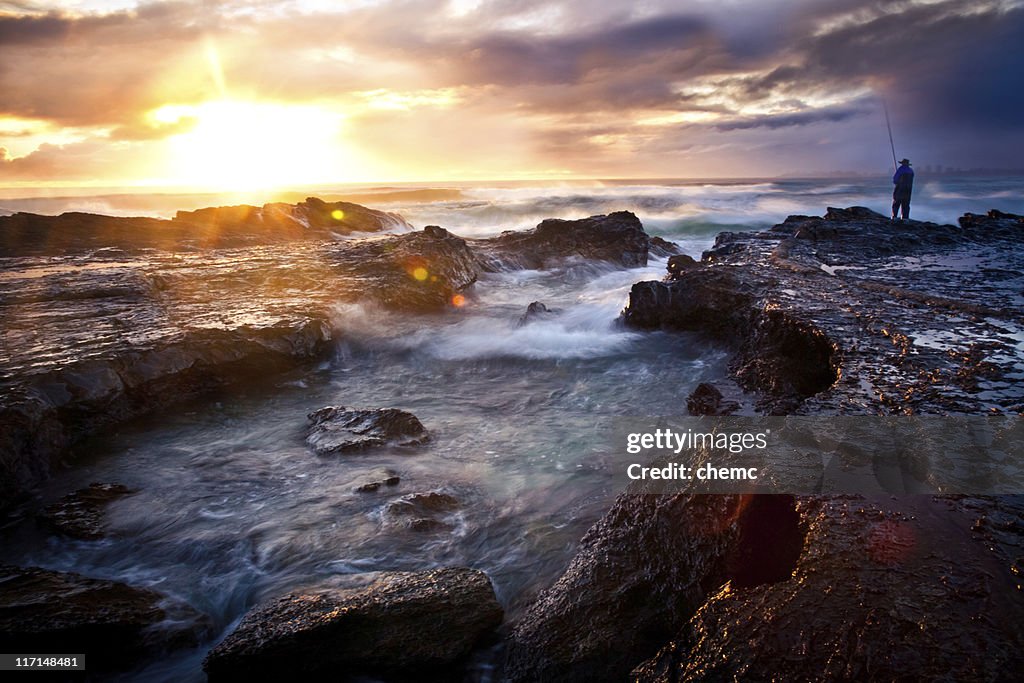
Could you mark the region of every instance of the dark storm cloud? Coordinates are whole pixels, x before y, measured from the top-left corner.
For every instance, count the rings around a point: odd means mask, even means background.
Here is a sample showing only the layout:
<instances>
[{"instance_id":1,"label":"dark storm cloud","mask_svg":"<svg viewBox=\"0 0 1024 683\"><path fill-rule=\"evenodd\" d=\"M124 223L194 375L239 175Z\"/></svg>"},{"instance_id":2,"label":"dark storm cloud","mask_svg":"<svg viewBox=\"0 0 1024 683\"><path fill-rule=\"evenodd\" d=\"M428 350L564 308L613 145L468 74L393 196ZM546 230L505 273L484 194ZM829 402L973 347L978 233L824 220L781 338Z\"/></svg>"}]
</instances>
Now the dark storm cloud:
<instances>
[{"instance_id":1,"label":"dark storm cloud","mask_svg":"<svg viewBox=\"0 0 1024 683\"><path fill-rule=\"evenodd\" d=\"M54 13L0 18L0 114L48 120L59 125L76 126L133 124L141 113L166 102L168 86L160 78L179 63L184 49L196 51L205 29L210 11L198 6L179 3L152 3L131 11L75 16ZM180 83L178 93L179 101L190 101L204 94L191 83Z\"/></svg>"},{"instance_id":2,"label":"dark storm cloud","mask_svg":"<svg viewBox=\"0 0 1024 683\"><path fill-rule=\"evenodd\" d=\"M29 44L44 41L50 41L64 37L70 30L73 21L55 13L42 16L6 16L0 15L0 46L16 44Z\"/></svg>"},{"instance_id":3,"label":"dark storm cloud","mask_svg":"<svg viewBox=\"0 0 1024 683\"><path fill-rule=\"evenodd\" d=\"M795 41L790 50L798 63L783 64L763 76L737 82L744 97L753 100L775 93L841 84L866 84L896 103L895 109L913 111L908 117L933 124L974 122L1016 126L1021 124L1020 107L1024 102L1024 40L1024 8L1005 8L977 3L947 2L927 5L902 4L900 12L885 12L869 21L835 29L821 35Z\"/></svg>"},{"instance_id":4,"label":"dark storm cloud","mask_svg":"<svg viewBox=\"0 0 1024 683\"><path fill-rule=\"evenodd\" d=\"M575 84L600 70L625 69L661 54L687 51L711 37L708 24L698 17L677 15L629 23L604 26L579 35L569 34L544 35L523 31L495 31L467 35L461 39L436 40L428 36L412 36L399 42L398 54L407 59L440 64L461 84L516 86L536 84ZM367 50L391 52L391 46L372 43L364 33L360 41Z\"/></svg>"},{"instance_id":5,"label":"dark storm cloud","mask_svg":"<svg viewBox=\"0 0 1024 683\"><path fill-rule=\"evenodd\" d=\"M712 124L709 127L717 131L745 130L758 128L775 129L802 126L817 123L832 123L845 121L870 111L868 107L833 107L829 108L814 109L802 112L730 119Z\"/></svg>"}]
</instances>

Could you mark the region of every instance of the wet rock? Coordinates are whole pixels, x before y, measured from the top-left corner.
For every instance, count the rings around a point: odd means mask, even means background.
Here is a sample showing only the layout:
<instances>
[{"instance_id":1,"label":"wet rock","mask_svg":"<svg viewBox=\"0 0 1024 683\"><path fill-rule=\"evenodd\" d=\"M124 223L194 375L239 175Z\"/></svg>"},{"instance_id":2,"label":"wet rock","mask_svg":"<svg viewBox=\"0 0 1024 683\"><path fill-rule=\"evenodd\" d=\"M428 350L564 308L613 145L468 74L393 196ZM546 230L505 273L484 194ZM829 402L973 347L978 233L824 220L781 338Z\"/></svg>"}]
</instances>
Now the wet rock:
<instances>
[{"instance_id":1,"label":"wet rock","mask_svg":"<svg viewBox=\"0 0 1024 683\"><path fill-rule=\"evenodd\" d=\"M668 259L667 269L669 273L669 277L675 276L685 271L698 267L698 262L690 256L685 254L676 254Z\"/></svg>"},{"instance_id":2,"label":"wet rock","mask_svg":"<svg viewBox=\"0 0 1024 683\"><path fill-rule=\"evenodd\" d=\"M889 222L889 217L875 211L866 207L858 206L843 208L828 207L824 219L827 222L837 223L842 222Z\"/></svg>"},{"instance_id":3,"label":"wet rock","mask_svg":"<svg viewBox=\"0 0 1024 683\"><path fill-rule=\"evenodd\" d=\"M387 504L384 509L385 519L391 523L403 526L413 531L432 533L452 530L457 522L452 513L456 513L462 506L458 499L444 492L433 491L429 492L409 494Z\"/></svg>"},{"instance_id":4,"label":"wet rock","mask_svg":"<svg viewBox=\"0 0 1024 683\"><path fill-rule=\"evenodd\" d=\"M664 239L659 236L651 236L648 252L649 256L665 257L668 256L678 255L680 249L678 244Z\"/></svg>"},{"instance_id":5,"label":"wet rock","mask_svg":"<svg viewBox=\"0 0 1024 683\"><path fill-rule=\"evenodd\" d=\"M732 365L734 375L742 386L753 388L773 398L761 404L773 414L785 414L800 405L803 400L831 387L839 377L839 363L837 345L815 324L778 310L767 310L757 316Z\"/></svg>"},{"instance_id":6,"label":"wet rock","mask_svg":"<svg viewBox=\"0 0 1024 683\"><path fill-rule=\"evenodd\" d=\"M465 290L477 280L480 263L466 241L437 226L429 226L422 231L384 238L374 238L334 243L328 247L328 258L333 262L336 273L357 285L359 298L367 299L390 309L418 312L436 312L451 306L456 295Z\"/></svg>"},{"instance_id":7,"label":"wet rock","mask_svg":"<svg viewBox=\"0 0 1024 683\"><path fill-rule=\"evenodd\" d=\"M446 493L431 491L431 492L411 494L388 505L388 510L393 514L406 514L426 512L448 512L458 509L460 505L458 499Z\"/></svg>"},{"instance_id":8,"label":"wet rock","mask_svg":"<svg viewBox=\"0 0 1024 683\"><path fill-rule=\"evenodd\" d=\"M110 503L135 492L122 484L92 483L87 487L70 494L44 509L40 516L44 523L60 533L76 538L90 540L105 537L104 511Z\"/></svg>"},{"instance_id":9,"label":"wet rock","mask_svg":"<svg viewBox=\"0 0 1024 683\"><path fill-rule=\"evenodd\" d=\"M336 239L340 233L410 228L399 217L350 204L309 199L298 204L269 204L263 207L223 207L183 213L174 221L68 214L55 217L24 214L8 217L0 228L0 243L13 247L0 282L0 310L5 348L12 350L0 359L0 509L15 505L24 492L47 478L56 462L73 458L69 448L83 437L122 421L211 393L238 382L265 379L325 357L333 337L329 310L338 302L366 299L390 308L419 311L441 310L476 279L478 262L464 241L441 229L370 239Z\"/></svg>"},{"instance_id":10,"label":"wet rock","mask_svg":"<svg viewBox=\"0 0 1024 683\"><path fill-rule=\"evenodd\" d=\"M370 208L357 204L343 201L327 202L315 197L310 197L293 208L288 205L275 204L270 206L284 211L289 217L313 229L326 229L332 233L347 234L354 232L376 232L388 230L411 230L412 226L399 215Z\"/></svg>"},{"instance_id":11,"label":"wet rock","mask_svg":"<svg viewBox=\"0 0 1024 683\"><path fill-rule=\"evenodd\" d=\"M469 568L447 568L429 571L380 573L364 588L326 590L315 593L285 596L256 608L244 617L236 630L210 652L203 665L212 683L270 678L295 678L316 681L363 675L386 680L460 680L459 665L477 643L501 623L503 614L487 575Z\"/></svg>"},{"instance_id":12,"label":"wet rock","mask_svg":"<svg viewBox=\"0 0 1024 683\"><path fill-rule=\"evenodd\" d=\"M588 260L607 262L627 267L646 265L652 242L635 215L627 210L578 220L547 219L530 231L508 231L492 239L474 241L472 245L482 253L484 267L491 270L514 268L529 269L543 269L569 257L581 257ZM662 241L655 243L658 250L670 249L676 245Z\"/></svg>"},{"instance_id":13,"label":"wet rock","mask_svg":"<svg viewBox=\"0 0 1024 683\"><path fill-rule=\"evenodd\" d=\"M400 478L398 474L392 470L386 468L374 472L364 478L363 482L355 487L354 491L360 493L366 493L378 491L382 487L390 487L397 486L400 482Z\"/></svg>"},{"instance_id":14,"label":"wet rock","mask_svg":"<svg viewBox=\"0 0 1024 683\"><path fill-rule=\"evenodd\" d=\"M413 446L425 443L429 437L428 432L417 418L410 413L395 408L360 410L347 408L343 406L331 406L317 410L307 416L311 423L306 440L307 444L319 455L357 452L386 445L401 446Z\"/></svg>"},{"instance_id":15,"label":"wet rock","mask_svg":"<svg viewBox=\"0 0 1024 683\"><path fill-rule=\"evenodd\" d=\"M556 314L543 303L535 301L529 304L525 313L520 318L516 327L521 327L536 321L546 319Z\"/></svg>"},{"instance_id":16,"label":"wet rock","mask_svg":"<svg viewBox=\"0 0 1024 683\"><path fill-rule=\"evenodd\" d=\"M735 376L744 388L760 391L764 397L761 404L771 412L778 412L781 406L796 405L809 396L828 388L837 378L837 358L833 342L811 323L774 308L765 307L756 295L757 290L768 292L772 282L763 277L734 268L704 268L683 272L670 282L643 282L633 285L623 319L628 326L645 329L672 329L700 331L733 345L737 352L732 363Z\"/></svg>"},{"instance_id":17,"label":"wet rock","mask_svg":"<svg viewBox=\"0 0 1024 683\"><path fill-rule=\"evenodd\" d=\"M723 394L714 385L707 383L700 383L687 399L687 409L689 414L694 416L707 415L727 415L731 414L740 407L737 402L724 399Z\"/></svg>"},{"instance_id":18,"label":"wet rock","mask_svg":"<svg viewBox=\"0 0 1024 683\"><path fill-rule=\"evenodd\" d=\"M1019 625L1024 617L1024 605L1009 572L992 572L1001 563L1007 567L1012 559L998 548L985 549L986 542L972 538L967 523L945 513L940 533L929 527L942 512L943 502L912 496L894 500L866 500L855 498L804 499L797 506L801 527L809 531L791 578L751 589L716 590L669 645L634 671L631 678L637 681L735 680L753 676L783 680L898 680L903 679L1002 680L1024 666Z\"/></svg>"},{"instance_id":19,"label":"wet rock","mask_svg":"<svg viewBox=\"0 0 1024 683\"><path fill-rule=\"evenodd\" d=\"M51 216L21 212L8 216L0 216L0 252L12 257L92 250L108 247L115 247L132 251L143 248L172 248L178 244L183 235L180 229L169 221L149 218L120 218L77 212L67 212L57 216Z\"/></svg>"},{"instance_id":20,"label":"wet rock","mask_svg":"<svg viewBox=\"0 0 1024 683\"><path fill-rule=\"evenodd\" d=\"M129 343L98 356L24 374L19 380L3 382L4 398L0 414L0 507L15 502L21 493L47 477L72 443L102 428L186 400L193 399L235 383L262 378L322 357L331 347L332 332L325 318L307 318L276 321L267 325L245 325L232 329L190 328L137 347Z\"/></svg>"},{"instance_id":21,"label":"wet rock","mask_svg":"<svg viewBox=\"0 0 1024 683\"><path fill-rule=\"evenodd\" d=\"M87 670L106 671L129 668L139 660L175 648L195 646L208 633L209 625L206 619L186 605L175 603L153 591L131 587L120 583L42 569L0 566L0 648L5 652L38 653L87 653Z\"/></svg>"},{"instance_id":22,"label":"wet rock","mask_svg":"<svg viewBox=\"0 0 1024 683\"><path fill-rule=\"evenodd\" d=\"M771 520L788 539L801 536L792 516L793 500L788 496L695 495L644 495L636 488L621 495L607 514L588 531L566 572L531 605L510 636L506 673L510 681L622 681L632 668L653 654L678 632L711 592L732 578L730 573L749 565L781 566L772 558L776 544L762 544L745 552L740 541L758 538L750 529L754 519ZM794 543L782 544L789 553Z\"/></svg>"},{"instance_id":23,"label":"wet rock","mask_svg":"<svg viewBox=\"0 0 1024 683\"><path fill-rule=\"evenodd\" d=\"M1002 229L1018 229L1024 225L1024 217L1014 214L992 209L985 216L969 213L966 214L959 219L960 226L966 229L982 229L994 227L998 227Z\"/></svg>"},{"instance_id":24,"label":"wet rock","mask_svg":"<svg viewBox=\"0 0 1024 683\"><path fill-rule=\"evenodd\" d=\"M760 409L771 414L822 409L874 413L925 411L986 412L993 409L1017 412L1024 396L1009 389L1010 363L994 361L1014 354L1000 339L1014 324L1014 302L1024 283L1024 257L1017 222L996 216L964 216L961 227L913 221L900 225L864 207L829 209L824 217L792 216L769 231L758 233L722 233L697 267L670 276L670 281L636 283L622 318L627 325L643 329L697 330L730 344L735 351L730 370L743 388L758 392ZM948 346L927 341L929 337L965 340ZM793 238L802 230L808 230L809 239Z\"/></svg>"},{"instance_id":25,"label":"wet rock","mask_svg":"<svg viewBox=\"0 0 1024 683\"><path fill-rule=\"evenodd\" d=\"M205 208L192 211L179 211L173 220L130 217L115 217L69 211L56 217L22 212L0 217L0 251L8 255L57 254L66 252L116 248L132 254L144 249L177 250L190 246L204 249L238 247L254 244L278 243L298 240L330 238L332 234L379 231L412 228L401 216L346 202L325 202L313 196L297 204L272 203L259 207L247 205Z\"/></svg>"}]
</instances>

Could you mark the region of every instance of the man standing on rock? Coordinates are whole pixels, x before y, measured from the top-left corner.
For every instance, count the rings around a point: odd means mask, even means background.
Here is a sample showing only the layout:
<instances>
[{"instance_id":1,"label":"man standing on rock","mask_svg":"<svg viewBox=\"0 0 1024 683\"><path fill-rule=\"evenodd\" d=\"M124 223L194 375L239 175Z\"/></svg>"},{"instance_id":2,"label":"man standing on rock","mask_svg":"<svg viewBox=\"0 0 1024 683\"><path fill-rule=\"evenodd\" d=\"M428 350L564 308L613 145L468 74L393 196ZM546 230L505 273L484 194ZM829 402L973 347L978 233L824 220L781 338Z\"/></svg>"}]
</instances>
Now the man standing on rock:
<instances>
[{"instance_id":1,"label":"man standing on rock","mask_svg":"<svg viewBox=\"0 0 1024 683\"><path fill-rule=\"evenodd\" d=\"M893 182L895 186L893 194L892 215L892 220L896 222L898 211L902 212L902 221L909 220L909 208L912 191L914 172L908 159L905 158L900 161L900 165L893 176Z\"/></svg>"}]
</instances>

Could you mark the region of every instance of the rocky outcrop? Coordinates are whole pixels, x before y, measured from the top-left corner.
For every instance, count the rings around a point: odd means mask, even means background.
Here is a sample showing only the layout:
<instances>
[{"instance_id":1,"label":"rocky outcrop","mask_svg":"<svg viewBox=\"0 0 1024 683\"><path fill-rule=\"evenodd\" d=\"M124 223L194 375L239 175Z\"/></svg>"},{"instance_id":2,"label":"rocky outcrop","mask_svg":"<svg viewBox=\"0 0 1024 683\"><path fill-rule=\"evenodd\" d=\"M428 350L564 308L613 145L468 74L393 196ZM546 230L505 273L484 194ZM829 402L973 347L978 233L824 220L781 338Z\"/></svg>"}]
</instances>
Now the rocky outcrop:
<instances>
[{"instance_id":1,"label":"rocky outcrop","mask_svg":"<svg viewBox=\"0 0 1024 683\"><path fill-rule=\"evenodd\" d=\"M401 480L399 475L395 471L385 468L380 468L370 473L361 479L353 490L358 493L372 493L377 491L384 487L393 487L398 485Z\"/></svg>"},{"instance_id":2,"label":"rocky outcrop","mask_svg":"<svg viewBox=\"0 0 1024 683\"><path fill-rule=\"evenodd\" d=\"M477 643L501 623L503 614L487 575L469 568L449 568L420 572L390 572L374 575L366 586L353 589L335 589L283 597L258 607L245 616L234 632L212 650L203 664L211 683L265 679L337 680L361 675L384 680L459 680L459 664Z\"/></svg>"},{"instance_id":3,"label":"rocky outcrop","mask_svg":"<svg viewBox=\"0 0 1024 683\"><path fill-rule=\"evenodd\" d=\"M678 244L664 239L659 236L651 236L650 239L648 252L649 256L664 257L670 257L674 255L678 255L680 248Z\"/></svg>"},{"instance_id":4,"label":"rocky outcrop","mask_svg":"<svg viewBox=\"0 0 1024 683\"><path fill-rule=\"evenodd\" d=\"M626 267L646 266L649 254L664 255L678 252L678 247L670 242L648 236L639 220L632 212L621 211L577 220L547 219L529 231L508 231L495 238L474 241L473 246L481 252L484 267L489 270L520 269L543 269L569 257L579 257L589 260L606 262Z\"/></svg>"},{"instance_id":5,"label":"rocky outcrop","mask_svg":"<svg viewBox=\"0 0 1024 683\"><path fill-rule=\"evenodd\" d=\"M320 408L307 416L311 423L306 440L307 444L319 455L357 452L386 445L403 446L421 445L429 439L428 432L417 418L410 413L395 408L360 410L342 406Z\"/></svg>"},{"instance_id":6,"label":"rocky outcrop","mask_svg":"<svg viewBox=\"0 0 1024 683\"><path fill-rule=\"evenodd\" d=\"M262 377L320 357L330 348L332 333L326 319L306 318L257 327L245 326L235 329L188 329L164 341L137 348L129 346L120 353L82 360L25 376L18 381L6 383L0 420L0 500L9 506L25 490L45 479L69 446L99 429L204 394L233 383Z\"/></svg>"},{"instance_id":7,"label":"rocky outcrop","mask_svg":"<svg viewBox=\"0 0 1024 683\"><path fill-rule=\"evenodd\" d=\"M458 499L451 495L440 491L431 491L427 492L409 494L387 504L383 510L384 522L418 532L439 532L452 530L456 524L455 514L463 507Z\"/></svg>"},{"instance_id":8,"label":"rocky outcrop","mask_svg":"<svg viewBox=\"0 0 1024 683\"><path fill-rule=\"evenodd\" d=\"M42 569L0 566L0 648L5 652L34 653L86 653L88 671L106 671L129 668L143 657L149 657L174 648L193 646L208 634L209 624L205 618L187 606L148 590L131 587L120 583Z\"/></svg>"},{"instance_id":9,"label":"rocky outcrop","mask_svg":"<svg viewBox=\"0 0 1024 683\"><path fill-rule=\"evenodd\" d=\"M192 211L179 211L173 220L132 217L116 217L69 211L56 217L22 212L0 217L0 251L9 256L50 255L72 252L114 248L133 253L146 249L177 251L189 249L234 248L258 244L271 244L298 240L325 239L354 232L378 232L388 230L412 230L411 226L399 215L380 211L347 202L325 202L313 196L297 204L272 203L259 207L247 205L205 208Z\"/></svg>"},{"instance_id":10,"label":"rocky outcrop","mask_svg":"<svg viewBox=\"0 0 1024 683\"><path fill-rule=\"evenodd\" d=\"M246 238L261 242L291 238L327 237L332 234L347 235L356 232L378 232L386 230L412 230L411 226L400 215L381 211L345 201L327 202L315 197L310 197L297 204L272 203L257 207L248 205L206 208L193 211L178 211L173 221L190 227L192 232L203 231L216 235L219 240ZM207 239L203 246L210 245Z\"/></svg>"},{"instance_id":11,"label":"rocky outcrop","mask_svg":"<svg viewBox=\"0 0 1024 683\"><path fill-rule=\"evenodd\" d=\"M214 392L237 382L266 378L323 357L332 348L331 304L366 296L435 306L447 304L447 288L463 287L475 277L474 263L463 248L462 272L440 265L441 277L423 284L404 271L398 260L416 252L422 236L384 238L377 264L365 264L365 249L351 240L352 254L334 248L341 233L412 229L400 217L353 204L309 198L297 204L269 204L262 207L223 207L182 213L173 221L72 213L54 216L17 214L0 219L0 245L8 259L0 286L1 334L6 352L0 360L0 509L6 509L47 476L58 459L74 460L68 449L85 436L118 422ZM399 273L403 282L382 288L375 273L364 282L358 275L375 269Z\"/></svg>"},{"instance_id":12,"label":"rocky outcrop","mask_svg":"<svg viewBox=\"0 0 1024 683\"><path fill-rule=\"evenodd\" d=\"M135 492L121 484L92 483L87 487L71 493L44 509L40 515L41 521L61 534L80 539L91 540L105 537L104 511L109 504Z\"/></svg>"},{"instance_id":13,"label":"rocky outcrop","mask_svg":"<svg viewBox=\"0 0 1024 683\"><path fill-rule=\"evenodd\" d=\"M1008 681L1024 668L1022 621L1024 616L1019 583L1010 570L1022 539L1009 550L971 530L975 517L993 513L1008 521L1021 513L1012 502L974 501L974 515L948 514L964 502L912 497L869 501L858 497L801 500L797 507L801 524L808 531L791 579L752 588L737 587L736 582L715 591L669 644L634 671L630 679L643 682L708 681L757 679L878 681L938 679Z\"/></svg>"},{"instance_id":14,"label":"rocky outcrop","mask_svg":"<svg viewBox=\"0 0 1024 683\"><path fill-rule=\"evenodd\" d=\"M547 319L555 315L555 311L553 311L541 302L536 301L529 304L525 312L519 319L517 323L517 327L521 327L537 321Z\"/></svg>"},{"instance_id":15,"label":"rocky outcrop","mask_svg":"<svg viewBox=\"0 0 1024 683\"><path fill-rule=\"evenodd\" d=\"M721 391L711 383L700 383L687 398L687 411L690 415L697 416L729 415L741 407L738 402L725 399Z\"/></svg>"},{"instance_id":16,"label":"rocky outcrop","mask_svg":"<svg viewBox=\"0 0 1024 683\"><path fill-rule=\"evenodd\" d=\"M685 271L698 267L698 262L692 257L686 254L677 254L668 258L667 268L670 276L678 275Z\"/></svg>"},{"instance_id":17,"label":"rocky outcrop","mask_svg":"<svg viewBox=\"0 0 1024 683\"><path fill-rule=\"evenodd\" d=\"M350 282L356 291L355 298L367 299L390 309L415 312L436 312L457 304L455 297L477 281L479 262L466 241L437 226L428 226L421 231L393 237L340 242L327 246L327 258L333 265L336 275Z\"/></svg>"},{"instance_id":18,"label":"rocky outcrop","mask_svg":"<svg viewBox=\"0 0 1024 683\"><path fill-rule=\"evenodd\" d=\"M506 673L511 681L619 681L672 638L711 593L731 578L731 573L746 565L736 559L750 543L739 542L756 535L743 530L750 525L767 523L778 530L778 543L747 549L755 566L780 565L772 556L799 543L800 533L791 514L793 500L786 496L697 495L647 495L633 489L618 498L609 512L587 532L573 561L561 578L541 595L515 627L510 637ZM746 579L756 583L760 577L752 576Z\"/></svg>"},{"instance_id":19,"label":"rocky outcrop","mask_svg":"<svg viewBox=\"0 0 1024 683\"><path fill-rule=\"evenodd\" d=\"M713 269L694 269L681 272L668 282L643 282L633 285L623 319L627 325L644 329L698 330L732 345L736 351L732 366L736 380L746 389L762 392L763 398L761 404L768 412L783 414L811 395L827 389L838 378L838 359L836 346L812 321L802 320L785 311L766 305L761 297L774 290L776 283L773 279L735 267L724 267Z\"/></svg>"},{"instance_id":20,"label":"rocky outcrop","mask_svg":"<svg viewBox=\"0 0 1024 683\"><path fill-rule=\"evenodd\" d=\"M103 248L125 250L156 248L173 249L181 242L182 230L170 221L140 217L121 218L78 212L68 212L55 216L19 212L8 216L0 216L0 253L11 256L51 255L77 251L90 251Z\"/></svg>"},{"instance_id":21,"label":"rocky outcrop","mask_svg":"<svg viewBox=\"0 0 1024 683\"><path fill-rule=\"evenodd\" d=\"M1005 331L1016 327L1015 295L1024 285L1020 223L997 212L990 216L964 216L960 226L915 222L898 224L864 207L829 208L824 217L792 216L764 233L721 233L697 266L676 267L664 281L636 283L622 318L629 327L697 330L730 344L736 353L730 368L742 387L759 393L761 410L773 413L827 411L854 412L956 412L1017 411L1024 407L1021 397L1006 389L1010 364L997 360L1013 354ZM933 341L936 335L965 341L949 343Z\"/></svg>"}]
</instances>

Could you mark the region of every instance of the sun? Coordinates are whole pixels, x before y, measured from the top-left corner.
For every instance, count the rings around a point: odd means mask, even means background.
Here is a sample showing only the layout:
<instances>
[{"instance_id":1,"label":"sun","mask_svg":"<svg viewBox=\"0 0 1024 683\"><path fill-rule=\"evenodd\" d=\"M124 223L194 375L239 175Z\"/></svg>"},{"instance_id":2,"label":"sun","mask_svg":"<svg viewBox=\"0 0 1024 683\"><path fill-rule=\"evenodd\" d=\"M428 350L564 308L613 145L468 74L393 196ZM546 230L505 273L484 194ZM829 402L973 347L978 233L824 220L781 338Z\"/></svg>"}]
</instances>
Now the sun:
<instances>
[{"instance_id":1,"label":"sun","mask_svg":"<svg viewBox=\"0 0 1024 683\"><path fill-rule=\"evenodd\" d=\"M341 133L344 117L337 112L310 105L220 100L194 105L166 105L150 113L154 125L183 125L184 131L168 138L168 180L176 184L215 189L240 190L263 189L350 180L354 165L342 142Z\"/></svg>"}]
</instances>

